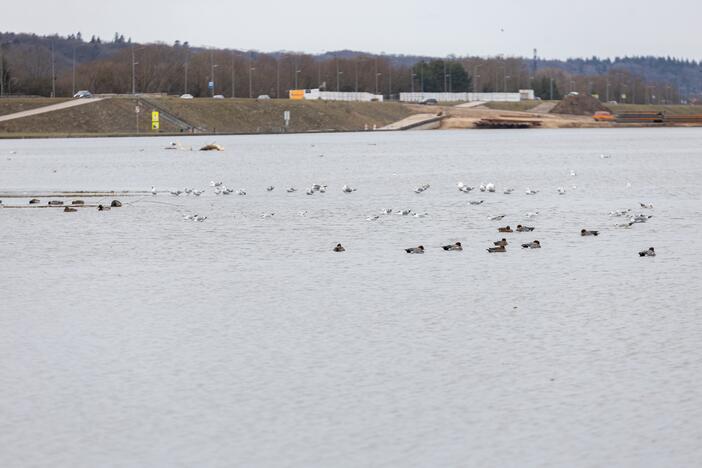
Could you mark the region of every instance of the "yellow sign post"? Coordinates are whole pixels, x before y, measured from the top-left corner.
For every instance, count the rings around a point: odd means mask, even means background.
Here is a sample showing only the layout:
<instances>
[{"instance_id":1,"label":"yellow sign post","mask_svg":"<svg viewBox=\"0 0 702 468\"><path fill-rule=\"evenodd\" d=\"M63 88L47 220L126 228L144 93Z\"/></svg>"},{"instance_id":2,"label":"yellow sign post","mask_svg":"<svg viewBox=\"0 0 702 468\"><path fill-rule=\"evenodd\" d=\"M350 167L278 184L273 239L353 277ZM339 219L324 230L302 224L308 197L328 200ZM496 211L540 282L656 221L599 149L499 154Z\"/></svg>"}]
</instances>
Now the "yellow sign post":
<instances>
[{"instance_id":1,"label":"yellow sign post","mask_svg":"<svg viewBox=\"0 0 702 468\"><path fill-rule=\"evenodd\" d=\"M152 127L151 125L152 130L159 130L160 126L159 113L158 111L153 111L152 114Z\"/></svg>"}]
</instances>

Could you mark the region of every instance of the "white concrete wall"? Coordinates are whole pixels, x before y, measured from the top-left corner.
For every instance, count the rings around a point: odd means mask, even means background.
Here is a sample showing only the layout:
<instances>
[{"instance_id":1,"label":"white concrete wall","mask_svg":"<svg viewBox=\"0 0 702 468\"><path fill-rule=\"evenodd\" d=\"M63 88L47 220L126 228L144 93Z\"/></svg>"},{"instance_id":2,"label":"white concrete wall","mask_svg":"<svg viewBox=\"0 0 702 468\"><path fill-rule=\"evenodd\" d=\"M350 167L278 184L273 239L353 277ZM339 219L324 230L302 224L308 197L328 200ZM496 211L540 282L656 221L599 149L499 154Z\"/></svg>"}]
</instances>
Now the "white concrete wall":
<instances>
[{"instance_id":1,"label":"white concrete wall","mask_svg":"<svg viewBox=\"0 0 702 468\"><path fill-rule=\"evenodd\" d=\"M376 101L383 102L383 95L376 95L365 92L345 92L321 91L318 89L305 90L304 100L317 100L340 101L354 101L367 102Z\"/></svg>"},{"instance_id":2,"label":"white concrete wall","mask_svg":"<svg viewBox=\"0 0 702 468\"><path fill-rule=\"evenodd\" d=\"M520 90L520 92L514 93L425 93L400 93L400 101L407 102L421 102L426 99L435 99L439 102L450 102L463 101L468 102L479 101L492 102L496 101L501 102L516 102L527 99L533 99L533 90Z\"/></svg>"}]
</instances>

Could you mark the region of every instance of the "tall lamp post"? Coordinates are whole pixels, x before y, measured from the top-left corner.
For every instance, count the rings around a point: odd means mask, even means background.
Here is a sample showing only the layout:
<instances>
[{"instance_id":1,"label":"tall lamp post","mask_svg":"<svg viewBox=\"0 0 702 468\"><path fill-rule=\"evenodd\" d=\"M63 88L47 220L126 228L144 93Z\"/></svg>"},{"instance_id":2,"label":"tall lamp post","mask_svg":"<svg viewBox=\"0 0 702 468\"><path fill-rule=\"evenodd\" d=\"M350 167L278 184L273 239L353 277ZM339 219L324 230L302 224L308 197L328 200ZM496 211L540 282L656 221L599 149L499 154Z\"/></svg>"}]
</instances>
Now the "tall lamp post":
<instances>
[{"instance_id":1,"label":"tall lamp post","mask_svg":"<svg viewBox=\"0 0 702 468\"><path fill-rule=\"evenodd\" d=\"M249 68L249 98L253 98L253 73L256 69L255 67L251 66Z\"/></svg>"},{"instance_id":2,"label":"tall lamp post","mask_svg":"<svg viewBox=\"0 0 702 468\"><path fill-rule=\"evenodd\" d=\"M216 83L215 78L215 70L219 65L214 63L214 59L212 51L211 53L211 93L213 98L215 94Z\"/></svg>"}]
</instances>

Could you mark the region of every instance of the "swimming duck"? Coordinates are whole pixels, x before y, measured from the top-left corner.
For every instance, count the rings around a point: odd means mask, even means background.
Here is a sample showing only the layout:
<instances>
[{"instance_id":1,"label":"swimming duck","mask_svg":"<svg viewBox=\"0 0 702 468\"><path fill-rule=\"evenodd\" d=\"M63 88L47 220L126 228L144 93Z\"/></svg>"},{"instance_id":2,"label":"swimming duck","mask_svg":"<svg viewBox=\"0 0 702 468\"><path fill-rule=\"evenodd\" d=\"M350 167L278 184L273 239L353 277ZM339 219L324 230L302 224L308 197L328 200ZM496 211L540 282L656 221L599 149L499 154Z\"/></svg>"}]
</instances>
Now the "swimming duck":
<instances>
[{"instance_id":1,"label":"swimming duck","mask_svg":"<svg viewBox=\"0 0 702 468\"><path fill-rule=\"evenodd\" d=\"M204 190L198 190L194 189L192 192L194 196L200 196L203 192L204 194Z\"/></svg>"},{"instance_id":2,"label":"swimming duck","mask_svg":"<svg viewBox=\"0 0 702 468\"><path fill-rule=\"evenodd\" d=\"M508 241L504 238L502 239L494 242L494 245L500 247L504 247L508 245Z\"/></svg>"},{"instance_id":3,"label":"swimming duck","mask_svg":"<svg viewBox=\"0 0 702 468\"><path fill-rule=\"evenodd\" d=\"M496 221L501 220L507 215L495 215L487 218L491 221Z\"/></svg>"},{"instance_id":4,"label":"swimming duck","mask_svg":"<svg viewBox=\"0 0 702 468\"><path fill-rule=\"evenodd\" d=\"M152 185L151 190L152 195L156 195L157 193L157 192L154 186L153 187Z\"/></svg>"},{"instance_id":5,"label":"swimming duck","mask_svg":"<svg viewBox=\"0 0 702 468\"><path fill-rule=\"evenodd\" d=\"M383 209L383 213L384 215L388 215L392 214L392 209L385 209L384 211Z\"/></svg>"},{"instance_id":6,"label":"swimming duck","mask_svg":"<svg viewBox=\"0 0 702 468\"><path fill-rule=\"evenodd\" d=\"M498 228L498 232L508 233L512 233L513 231L509 225L507 226Z\"/></svg>"},{"instance_id":7,"label":"swimming duck","mask_svg":"<svg viewBox=\"0 0 702 468\"><path fill-rule=\"evenodd\" d=\"M183 220L186 220L191 221L195 219L198 215L196 214L187 214L183 216Z\"/></svg>"},{"instance_id":8,"label":"swimming duck","mask_svg":"<svg viewBox=\"0 0 702 468\"><path fill-rule=\"evenodd\" d=\"M417 247L409 248L405 249L406 253L411 254L423 254L424 252L424 247L421 245Z\"/></svg>"},{"instance_id":9,"label":"swimming duck","mask_svg":"<svg viewBox=\"0 0 702 468\"><path fill-rule=\"evenodd\" d=\"M515 190L512 188L506 188L503 192L503 193L508 195L512 193Z\"/></svg>"},{"instance_id":10,"label":"swimming duck","mask_svg":"<svg viewBox=\"0 0 702 468\"><path fill-rule=\"evenodd\" d=\"M97 208L99 212L100 211L106 211L111 209L110 207L104 206L101 204L99 204Z\"/></svg>"},{"instance_id":11,"label":"swimming duck","mask_svg":"<svg viewBox=\"0 0 702 468\"><path fill-rule=\"evenodd\" d=\"M486 186L486 188L487 192L494 193L495 191L495 184L493 183L488 183Z\"/></svg>"},{"instance_id":12,"label":"swimming duck","mask_svg":"<svg viewBox=\"0 0 702 468\"><path fill-rule=\"evenodd\" d=\"M292 193L296 191L296 188L292 187L290 187L285 191L288 193Z\"/></svg>"},{"instance_id":13,"label":"swimming duck","mask_svg":"<svg viewBox=\"0 0 702 468\"><path fill-rule=\"evenodd\" d=\"M73 205L84 205L84 201L82 200L75 200L70 203Z\"/></svg>"},{"instance_id":14,"label":"swimming duck","mask_svg":"<svg viewBox=\"0 0 702 468\"><path fill-rule=\"evenodd\" d=\"M469 204L474 206L481 205L484 201L485 200L480 200L478 201L469 201Z\"/></svg>"},{"instance_id":15,"label":"swimming duck","mask_svg":"<svg viewBox=\"0 0 702 468\"><path fill-rule=\"evenodd\" d=\"M247 195L247 193L245 189L240 189L236 191L237 196L238 195L243 196Z\"/></svg>"},{"instance_id":16,"label":"swimming duck","mask_svg":"<svg viewBox=\"0 0 702 468\"><path fill-rule=\"evenodd\" d=\"M651 203L639 203L642 208L649 209L653 209L653 204Z\"/></svg>"},{"instance_id":17,"label":"swimming duck","mask_svg":"<svg viewBox=\"0 0 702 468\"><path fill-rule=\"evenodd\" d=\"M559 187L558 186L557 191L559 195L563 195L567 192L566 191L564 187Z\"/></svg>"},{"instance_id":18,"label":"swimming duck","mask_svg":"<svg viewBox=\"0 0 702 468\"><path fill-rule=\"evenodd\" d=\"M346 249L340 244L340 243L336 245L333 250L335 252L345 252Z\"/></svg>"},{"instance_id":19,"label":"swimming duck","mask_svg":"<svg viewBox=\"0 0 702 468\"><path fill-rule=\"evenodd\" d=\"M533 249L541 248L540 242L537 240L532 241L534 242L526 243L522 244L522 248L526 248Z\"/></svg>"},{"instance_id":20,"label":"swimming duck","mask_svg":"<svg viewBox=\"0 0 702 468\"><path fill-rule=\"evenodd\" d=\"M581 229L581 236L597 236L599 235L599 231L593 230L591 230Z\"/></svg>"},{"instance_id":21,"label":"swimming duck","mask_svg":"<svg viewBox=\"0 0 702 468\"><path fill-rule=\"evenodd\" d=\"M342 192L346 193L350 193L354 191L356 191L356 189L349 187L351 186L345 185L342 188Z\"/></svg>"},{"instance_id":22,"label":"swimming duck","mask_svg":"<svg viewBox=\"0 0 702 468\"><path fill-rule=\"evenodd\" d=\"M59 206L65 204L63 203L65 202L56 200L52 200L48 202L49 207L50 206Z\"/></svg>"},{"instance_id":23,"label":"swimming duck","mask_svg":"<svg viewBox=\"0 0 702 468\"><path fill-rule=\"evenodd\" d=\"M312 188L308 188L306 191L306 195L312 195L314 194L314 190Z\"/></svg>"},{"instance_id":24,"label":"swimming duck","mask_svg":"<svg viewBox=\"0 0 702 468\"><path fill-rule=\"evenodd\" d=\"M412 213L413 212L409 209L405 209L403 210L399 210L394 213L402 216L406 216Z\"/></svg>"},{"instance_id":25,"label":"swimming duck","mask_svg":"<svg viewBox=\"0 0 702 468\"><path fill-rule=\"evenodd\" d=\"M269 186L265 189L269 192L273 191L276 188L273 186Z\"/></svg>"},{"instance_id":26,"label":"swimming duck","mask_svg":"<svg viewBox=\"0 0 702 468\"><path fill-rule=\"evenodd\" d=\"M35 198L30 200L29 199L29 204L36 204L40 203L40 200Z\"/></svg>"},{"instance_id":27,"label":"swimming duck","mask_svg":"<svg viewBox=\"0 0 702 468\"><path fill-rule=\"evenodd\" d=\"M170 194L176 196L178 196L182 194L182 191L178 190L174 190L176 191L170 191Z\"/></svg>"},{"instance_id":28,"label":"swimming duck","mask_svg":"<svg viewBox=\"0 0 702 468\"><path fill-rule=\"evenodd\" d=\"M493 253L506 252L506 247L504 246L498 246L494 247L491 247L487 249L488 252Z\"/></svg>"},{"instance_id":29,"label":"swimming duck","mask_svg":"<svg viewBox=\"0 0 702 468\"><path fill-rule=\"evenodd\" d=\"M206 220L207 218L207 216L196 216L195 219L198 222L202 222Z\"/></svg>"},{"instance_id":30,"label":"swimming duck","mask_svg":"<svg viewBox=\"0 0 702 468\"><path fill-rule=\"evenodd\" d=\"M633 217L630 219L630 223L634 224L635 223L643 223L647 222L648 219L652 218L652 215L646 215L640 214Z\"/></svg>"},{"instance_id":31,"label":"swimming duck","mask_svg":"<svg viewBox=\"0 0 702 468\"><path fill-rule=\"evenodd\" d=\"M538 193L538 191L537 190L533 190L528 187L527 187L525 191L526 195L534 195Z\"/></svg>"},{"instance_id":32,"label":"swimming duck","mask_svg":"<svg viewBox=\"0 0 702 468\"><path fill-rule=\"evenodd\" d=\"M366 221L375 221L379 219L381 217L378 215L374 215L366 218Z\"/></svg>"},{"instance_id":33,"label":"swimming duck","mask_svg":"<svg viewBox=\"0 0 702 468\"><path fill-rule=\"evenodd\" d=\"M650 247L649 249L639 252L639 256L642 257L655 257L656 255L654 248L655 247Z\"/></svg>"},{"instance_id":34,"label":"swimming duck","mask_svg":"<svg viewBox=\"0 0 702 468\"><path fill-rule=\"evenodd\" d=\"M463 250L461 242L457 242L455 243L450 245L442 246L443 250L448 251L461 251Z\"/></svg>"},{"instance_id":35,"label":"swimming duck","mask_svg":"<svg viewBox=\"0 0 702 468\"><path fill-rule=\"evenodd\" d=\"M534 231L535 227L530 227L519 224L516 229L518 233L519 232L529 232Z\"/></svg>"},{"instance_id":36,"label":"swimming duck","mask_svg":"<svg viewBox=\"0 0 702 468\"><path fill-rule=\"evenodd\" d=\"M111 204L109 205L112 207L122 207L122 203L118 200L112 200Z\"/></svg>"},{"instance_id":37,"label":"swimming duck","mask_svg":"<svg viewBox=\"0 0 702 468\"><path fill-rule=\"evenodd\" d=\"M77 209L75 208L73 208L66 206L63 211L66 212L77 212Z\"/></svg>"}]
</instances>

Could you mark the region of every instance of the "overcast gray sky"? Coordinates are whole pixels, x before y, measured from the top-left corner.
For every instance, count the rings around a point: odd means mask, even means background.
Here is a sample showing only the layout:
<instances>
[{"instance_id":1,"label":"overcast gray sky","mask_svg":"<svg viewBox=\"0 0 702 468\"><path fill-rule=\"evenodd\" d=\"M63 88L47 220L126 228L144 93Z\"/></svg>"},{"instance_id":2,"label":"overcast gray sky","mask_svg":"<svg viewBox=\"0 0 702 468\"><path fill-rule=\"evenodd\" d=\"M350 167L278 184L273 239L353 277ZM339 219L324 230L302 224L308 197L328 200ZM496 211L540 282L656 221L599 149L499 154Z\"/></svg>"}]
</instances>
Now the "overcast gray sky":
<instances>
[{"instance_id":1,"label":"overcast gray sky","mask_svg":"<svg viewBox=\"0 0 702 468\"><path fill-rule=\"evenodd\" d=\"M374 0L356 0L349 2L298 0L291 2L254 1L134 0L105 1L97 0L26 0L17 2L3 2L0 28L4 31L66 34L80 31L89 38L93 34L109 39L118 31L138 42L188 40L192 45L226 47L267 51L284 50L314 52L348 49L365 51L443 56L450 54L493 55L498 54L531 56L533 48L538 48L540 56L554 58L630 55L665 55L702 59L702 35L700 31L702 0L669 0L662 2L650 0L450 0L446 1L408 0L397 2Z\"/></svg>"}]
</instances>

